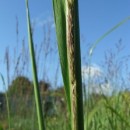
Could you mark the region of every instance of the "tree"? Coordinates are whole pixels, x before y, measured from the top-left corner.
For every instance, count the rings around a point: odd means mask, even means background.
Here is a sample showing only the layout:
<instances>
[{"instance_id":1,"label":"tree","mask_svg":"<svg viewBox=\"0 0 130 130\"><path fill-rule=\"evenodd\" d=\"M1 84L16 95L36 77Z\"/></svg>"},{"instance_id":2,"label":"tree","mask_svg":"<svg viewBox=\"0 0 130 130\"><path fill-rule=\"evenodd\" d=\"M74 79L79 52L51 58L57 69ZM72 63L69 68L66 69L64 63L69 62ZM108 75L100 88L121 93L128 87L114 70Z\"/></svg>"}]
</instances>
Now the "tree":
<instances>
[{"instance_id":1,"label":"tree","mask_svg":"<svg viewBox=\"0 0 130 130\"><path fill-rule=\"evenodd\" d=\"M15 77L17 78L13 80L11 86L10 84L8 92L10 96L19 96L32 95L33 93L33 84L32 83L27 77L23 76L17 76L19 77Z\"/></svg>"}]
</instances>

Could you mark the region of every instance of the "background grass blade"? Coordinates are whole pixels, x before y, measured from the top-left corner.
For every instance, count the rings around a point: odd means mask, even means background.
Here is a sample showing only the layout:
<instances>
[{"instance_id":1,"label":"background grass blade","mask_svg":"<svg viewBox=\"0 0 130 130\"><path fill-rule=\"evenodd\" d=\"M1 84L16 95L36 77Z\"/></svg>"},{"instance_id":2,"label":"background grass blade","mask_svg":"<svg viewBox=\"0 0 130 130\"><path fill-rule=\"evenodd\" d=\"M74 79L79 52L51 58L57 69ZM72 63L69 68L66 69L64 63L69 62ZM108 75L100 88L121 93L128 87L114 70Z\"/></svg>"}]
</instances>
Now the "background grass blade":
<instances>
[{"instance_id":1,"label":"background grass blade","mask_svg":"<svg viewBox=\"0 0 130 130\"><path fill-rule=\"evenodd\" d=\"M101 100L97 102L96 106L95 106L88 114L86 110L86 113L84 115L84 122L85 120L84 125L85 130L88 130L90 126L91 122L95 115L101 108L102 105L103 107L104 99L101 99ZM88 107L88 106L87 105L87 107Z\"/></svg>"},{"instance_id":2,"label":"background grass blade","mask_svg":"<svg viewBox=\"0 0 130 130\"><path fill-rule=\"evenodd\" d=\"M33 41L31 26L30 19L29 11L28 6L28 0L26 0L26 7L27 17L28 33L29 47L30 51L30 55L32 67L33 76L34 88L35 99L36 105L37 114L39 127L39 130L45 130L44 120L43 117L42 106L40 98L39 86L38 83L37 70L36 66L35 55Z\"/></svg>"},{"instance_id":3,"label":"background grass blade","mask_svg":"<svg viewBox=\"0 0 130 130\"><path fill-rule=\"evenodd\" d=\"M98 39L93 43L91 49L90 47L89 56L91 57L94 51L94 50L99 42L101 41L107 36L118 28L129 20L130 20L130 17L127 17L127 18L123 20L109 30Z\"/></svg>"},{"instance_id":4,"label":"background grass blade","mask_svg":"<svg viewBox=\"0 0 130 130\"><path fill-rule=\"evenodd\" d=\"M129 121L126 120L117 110L112 108L112 107L107 104L106 107L111 110L115 115L116 113L116 116L120 118L121 121L127 124L127 126L129 126L130 128L130 124Z\"/></svg>"}]
</instances>

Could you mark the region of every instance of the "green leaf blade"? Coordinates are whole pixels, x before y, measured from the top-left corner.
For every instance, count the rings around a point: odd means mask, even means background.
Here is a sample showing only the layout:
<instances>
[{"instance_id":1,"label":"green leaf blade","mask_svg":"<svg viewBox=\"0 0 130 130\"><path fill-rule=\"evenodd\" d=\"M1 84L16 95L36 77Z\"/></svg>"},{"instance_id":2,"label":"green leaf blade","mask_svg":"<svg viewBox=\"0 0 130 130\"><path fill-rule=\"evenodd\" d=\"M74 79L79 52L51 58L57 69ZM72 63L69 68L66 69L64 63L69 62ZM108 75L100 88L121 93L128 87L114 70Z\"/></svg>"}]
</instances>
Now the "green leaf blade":
<instances>
[{"instance_id":1,"label":"green leaf blade","mask_svg":"<svg viewBox=\"0 0 130 130\"><path fill-rule=\"evenodd\" d=\"M63 81L65 86L66 96L68 104L69 111L71 111L71 107L70 94L69 76L68 69L67 51L66 40L66 27L65 12L65 0L53 0L53 5L54 15L56 30L58 45L59 54L60 58L61 68L63 77Z\"/></svg>"}]
</instances>

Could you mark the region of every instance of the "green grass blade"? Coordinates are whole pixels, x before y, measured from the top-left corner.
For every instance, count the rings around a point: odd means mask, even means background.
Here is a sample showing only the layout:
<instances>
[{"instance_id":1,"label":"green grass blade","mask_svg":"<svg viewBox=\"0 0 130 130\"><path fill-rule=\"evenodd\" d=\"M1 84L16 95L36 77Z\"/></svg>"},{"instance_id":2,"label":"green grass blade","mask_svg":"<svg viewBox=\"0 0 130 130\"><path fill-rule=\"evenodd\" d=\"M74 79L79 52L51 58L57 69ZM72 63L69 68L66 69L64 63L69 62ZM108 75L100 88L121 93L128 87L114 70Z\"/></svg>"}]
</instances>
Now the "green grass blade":
<instances>
[{"instance_id":1,"label":"green grass blade","mask_svg":"<svg viewBox=\"0 0 130 130\"><path fill-rule=\"evenodd\" d=\"M98 102L94 108L88 113L86 111L84 118L84 122L85 120L84 126L85 130L87 130L90 126L92 120L96 113L100 110L103 105L104 101L104 99L102 99L99 101Z\"/></svg>"},{"instance_id":2,"label":"green grass blade","mask_svg":"<svg viewBox=\"0 0 130 130\"><path fill-rule=\"evenodd\" d=\"M91 49L90 47L89 56L91 57L94 51L94 50L100 41L101 41L107 36L118 28L129 20L130 20L130 17L127 17L127 18L123 20L109 30L98 39L93 43Z\"/></svg>"},{"instance_id":3,"label":"green grass blade","mask_svg":"<svg viewBox=\"0 0 130 130\"><path fill-rule=\"evenodd\" d=\"M111 112L113 112L116 116L120 118L120 120L126 124L126 125L130 127L130 124L128 120L124 119L124 118L117 110L112 107L108 105L106 105L107 108L111 110Z\"/></svg>"},{"instance_id":4,"label":"green grass blade","mask_svg":"<svg viewBox=\"0 0 130 130\"><path fill-rule=\"evenodd\" d=\"M35 99L36 105L37 114L38 120L39 130L45 130L44 120L43 117L42 106L40 98L40 94L38 82L37 71L35 57L35 55L33 41L32 34L31 25L29 12L28 5L28 0L26 0L26 5L27 19L28 37L29 45L30 55L32 67L33 76L34 88Z\"/></svg>"},{"instance_id":5,"label":"green grass blade","mask_svg":"<svg viewBox=\"0 0 130 130\"><path fill-rule=\"evenodd\" d=\"M56 30L58 45L58 47L60 59L62 74L65 87L66 95L67 100L68 104L69 111L71 111L71 107L70 94L69 76L68 71L68 66L67 53L66 38L66 27L65 12L65 0L53 0L53 5L54 15Z\"/></svg>"}]
</instances>

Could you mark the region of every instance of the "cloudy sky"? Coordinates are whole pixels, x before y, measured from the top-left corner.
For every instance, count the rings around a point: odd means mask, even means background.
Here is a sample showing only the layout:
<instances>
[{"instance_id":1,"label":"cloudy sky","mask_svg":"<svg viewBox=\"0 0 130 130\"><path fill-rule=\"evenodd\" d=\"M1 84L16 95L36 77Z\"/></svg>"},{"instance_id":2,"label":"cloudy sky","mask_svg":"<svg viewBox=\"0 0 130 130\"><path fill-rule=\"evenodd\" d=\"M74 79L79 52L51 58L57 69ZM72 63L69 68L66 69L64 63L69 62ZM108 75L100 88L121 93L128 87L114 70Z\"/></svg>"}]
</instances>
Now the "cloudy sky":
<instances>
[{"instance_id":1,"label":"cloudy sky","mask_svg":"<svg viewBox=\"0 0 130 130\"><path fill-rule=\"evenodd\" d=\"M87 45L93 44L92 43L101 36L112 27L127 17L130 16L130 0L99 0L101 1L93 0L79 0L79 11L80 21L81 43L81 51L83 56L87 55L87 49L88 51ZM6 69L4 63L3 65L5 51L6 47L8 47L12 50L15 46L17 41L16 28L17 20L18 18L19 30L19 44L20 44L24 37L26 44L27 42L27 29L26 20L25 1L23 0L16 0L10 1L6 0L2 0L0 6L0 40L1 44L0 51L0 71L6 78ZM51 24L52 34L53 40L57 41L56 40L55 35L55 29L53 17L52 2L51 0L29 0L29 4L31 16L31 20L35 25L35 32L34 39L37 44L39 44L43 37L42 34L42 26L44 25L45 26L49 21ZM104 52L108 49L112 49L119 40L120 39L122 39L123 44L125 45L125 49L124 54L129 54L130 42L130 21L129 21L123 25L116 30L103 40L97 47L92 58L92 63L96 65L95 67L96 73L98 68L98 67L104 56ZM81 63L85 65L84 61ZM1 91L2 87L0 87ZM20 49L19 47L18 50Z\"/></svg>"}]
</instances>

